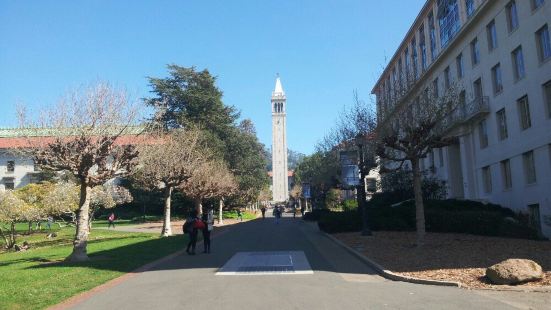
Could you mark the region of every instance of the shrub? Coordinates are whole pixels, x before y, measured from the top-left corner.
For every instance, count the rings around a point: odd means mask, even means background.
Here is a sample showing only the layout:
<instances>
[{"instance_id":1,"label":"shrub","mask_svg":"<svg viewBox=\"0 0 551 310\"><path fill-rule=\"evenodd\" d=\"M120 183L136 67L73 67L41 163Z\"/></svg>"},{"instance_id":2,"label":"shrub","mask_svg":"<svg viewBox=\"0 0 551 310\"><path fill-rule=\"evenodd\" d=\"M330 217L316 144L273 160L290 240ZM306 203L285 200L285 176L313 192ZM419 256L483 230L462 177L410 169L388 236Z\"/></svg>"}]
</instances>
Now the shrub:
<instances>
[{"instance_id":1,"label":"shrub","mask_svg":"<svg viewBox=\"0 0 551 310\"><path fill-rule=\"evenodd\" d=\"M314 209L313 211L305 213L303 219L307 221L317 221L320 219L321 215L326 213L330 213L331 211L327 209Z\"/></svg>"},{"instance_id":2,"label":"shrub","mask_svg":"<svg viewBox=\"0 0 551 310\"><path fill-rule=\"evenodd\" d=\"M493 204L485 204L473 201L457 200L427 200L425 206L426 228L428 232L461 233L489 236L497 236L517 238L538 239L538 233L523 220L522 215L516 213L509 209ZM408 201L393 207L369 204L368 210L368 220L370 228L375 231L383 230L392 231L415 231L415 208L414 201ZM335 212L327 211L317 213L318 223L321 230L330 233L357 231L361 230L361 217L358 211Z\"/></svg>"},{"instance_id":3,"label":"shrub","mask_svg":"<svg viewBox=\"0 0 551 310\"><path fill-rule=\"evenodd\" d=\"M354 211L349 211L345 212L326 212L322 214L318 222L319 229L328 233L350 232L357 231L361 230L361 217L358 212Z\"/></svg>"},{"instance_id":4,"label":"shrub","mask_svg":"<svg viewBox=\"0 0 551 310\"><path fill-rule=\"evenodd\" d=\"M342 204L342 210L346 212L347 211L354 211L358 209L358 205L357 200L351 199L347 199L349 200L345 200Z\"/></svg>"}]
</instances>

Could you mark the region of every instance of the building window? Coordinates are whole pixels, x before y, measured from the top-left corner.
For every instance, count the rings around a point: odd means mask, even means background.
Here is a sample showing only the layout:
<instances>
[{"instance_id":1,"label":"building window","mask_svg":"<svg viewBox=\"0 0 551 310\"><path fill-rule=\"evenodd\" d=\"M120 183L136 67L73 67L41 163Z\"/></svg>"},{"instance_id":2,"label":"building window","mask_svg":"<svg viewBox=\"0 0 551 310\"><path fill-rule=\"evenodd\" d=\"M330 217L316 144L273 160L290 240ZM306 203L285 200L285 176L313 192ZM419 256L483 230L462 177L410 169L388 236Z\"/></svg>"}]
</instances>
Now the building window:
<instances>
[{"instance_id":1,"label":"building window","mask_svg":"<svg viewBox=\"0 0 551 310\"><path fill-rule=\"evenodd\" d=\"M425 41L424 27L422 24L419 30L419 39L420 43L419 44L419 48L421 53L421 57L422 71L425 72L428 66L427 59L427 53Z\"/></svg>"},{"instance_id":2,"label":"building window","mask_svg":"<svg viewBox=\"0 0 551 310\"><path fill-rule=\"evenodd\" d=\"M434 95L437 99L439 96L439 87L438 82L439 84L438 78L435 78L434 82L433 80L433 89Z\"/></svg>"},{"instance_id":3,"label":"building window","mask_svg":"<svg viewBox=\"0 0 551 310\"><path fill-rule=\"evenodd\" d=\"M482 170L483 188L485 193L491 193L492 189L491 171L490 166L485 166L487 167L483 167Z\"/></svg>"},{"instance_id":4,"label":"building window","mask_svg":"<svg viewBox=\"0 0 551 310\"><path fill-rule=\"evenodd\" d=\"M513 67L514 77L516 81L525 77L525 71L523 53L522 48L520 45L519 47L515 49L512 53Z\"/></svg>"},{"instance_id":5,"label":"building window","mask_svg":"<svg viewBox=\"0 0 551 310\"><path fill-rule=\"evenodd\" d=\"M502 76L499 62L497 65L496 65L491 69L492 73L493 88L494 94L496 94L500 93L503 89Z\"/></svg>"},{"instance_id":6,"label":"building window","mask_svg":"<svg viewBox=\"0 0 551 310\"><path fill-rule=\"evenodd\" d=\"M544 61L551 57L551 44L549 32L547 24L546 25L539 29L536 33L537 40L538 50L540 61Z\"/></svg>"},{"instance_id":7,"label":"building window","mask_svg":"<svg viewBox=\"0 0 551 310\"><path fill-rule=\"evenodd\" d=\"M528 211L529 225L533 228L541 235L541 223L540 208L539 204L530 204L532 205L528 205Z\"/></svg>"},{"instance_id":8,"label":"building window","mask_svg":"<svg viewBox=\"0 0 551 310\"><path fill-rule=\"evenodd\" d=\"M443 148L439 148L438 150L439 158L439 165L440 167L444 167L444 161Z\"/></svg>"},{"instance_id":9,"label":"building window","mask_svg":"<svg viewBox=\"0 0 551 310\"><path fill-rule=\"evenodd\" d=\"M475 10L474 9L474 0L465 0L465 4L467 16L470 17L471 17Z\"/></svg>"},{"instance_id":10,"label":"building window","mask_svg":"<svg viewBox=\"0 0 551 310\"><path fill-rule=\"evenodd\" d=\"M418 65L417 52L416 41L414 38L411 43L411 47L412 51L411 50L412 56L412 62L413 72L414 78L418 78Z\"/></svg>"},{"instance_id":11,"label":"building window","mask_svg":"<svg viewBox=\"0 0 551 310\"><path fill-rule=\"evenodd\" d=\"M406 50L404 52L404 59L406 67L406 82L409 82L409 65L410 67L409 60L409 51L407 47L406 46Z\"/></svg>"},{"instance_id":12,"label":"building window","mask_svg":"<svg viewBox=\"0 0 551 310\"><path fill-rule=\"evenodd\" d=\"M371 193L373 193L377 191L377 180L373 178L366 178L366 190Z\"/></svg>"},{"instance_id":13,"label":"building window","mask_svg":"<svg viewBox=\"0 0 551 310\"><path fill-rule=\"evenodd\" d=\"M547 83L543 85L544 91L544 99L547 111L547 117L550 118L551 118L551 81L548 81Z\"/></svg>"},{"instance_id":14,"label":"building window","mask_svg":"<svg viewBox=\"0 0 551 310\"><path fill-rule=\"evenodd\" d=\"M403 88L403 72L402 59L400 58L398 62L398 78L400 90Z\"/></svg>"},{"instance_id":15,"label":"building window","mask_svg":"<svg viewBox=\"0 0 551 310\"><path fill-rule=\"evenodd\" d=\"M450 69L448 65L444 71L444 77L445 89L449 89L451 81L450 73Z\"/></svg>"},{"instance_id":16,"label":"building window","mask_svg":"<svg viewBox=\"0 0 551 310\"><path fill-rule=\"evenodd\" d=\"M488 46L489 50L491 51L497 48L497 35L495 22L493 19L487 26Z\"/></svg>"},{"instance_id":17,"label":"building window","mask_svg":"<svg viewBox=\"0 0 551 310\"><path fill-rule=\"evenodd\" d=\"M461 79L464 75L463 58L463 56L461 52L456 58L456 66L458 79Z\"/></svg>"},{"instance_id":18,"label":"building window","mask_svg":"<svg viewBox=\"0 0 551 310\"><path fill-rule=\"evenodd\" d=\"M7 190L12 190L16 187L15 186L13 179L12 179L8 181L4 181L4 188Z\"/></svg>"},{"instance_id":19,"label":"building window","mask_svg":"<svg viewBox=\"0 0 551 310\"><path fill-rule=\"evenodd\" d=\"M498 131L498 136L500 140L505 140L508 136L507 126L507 122L505 108L502 109L496 112L497 127Z\"/></svg>"},{"instance_id":20,"label":"building window","mask_svg":"<svg viewBox=\"0 0 551 310\"><path fill-rule=\"evenodd\" d=\"M529 97L525 96L520 99L517 102L519 114L520 127L523 130L527 129L531 127L531 121L529 105L528 98Z\"/></svg>"},{"instance_id":21,"label":"building window","mask_svg":"<svg viewBox=\"0 0 551 310\"><path fill-rule=\"evenodd\" d=\"M7 161L7 172L9 173L13 173L15 168L15 161Z\"/></svg>"},{"instance_id":22,"label":"building window","mask_svg":"<svg viewBox=\"0 0 551 310\"><path fill-rule=\"evenodd\" d=\"M531 0L532 5L532 9L535 10L539 8L543 5L545 1L543 0Z\"/></svg>"},{"instance_id":23,"label":"building window","mask_svg":"<svg viewBox=\"0 0 551 310\"><path fill-rule=\"evenodd\" d=\"M480 145L481 149L485 148L488 146L488 142L487 125L486 120L482 120L478 125L479 137Z\"/></svg>"},{"instance_id":24,"label":"building window","mask_svg":"<svg viewBox=\"0 0 551 310\"><path fill-rule=\"evenodd\" d=\"M536 171L535 166L534 155L533 151L530 151L523 154L523 162L525 174L526 183L528 184L532 184L536 182L537 178L536 177Z\"/></svg>"},{"instance_id":25,"label":"building window","mask_svg":"<svg viewBox=\"0 0 551 310\"><path fill-rule=\"evenodd\" d=\"M471 53L472 65L475 66L480 62L480 55L478 39L476 37L470 44L471 49Z\"/></svg>"},{"instance_id":26,"label":"building window","mask_svg":"<svg viewBox=\"0 0 551 310\"><path fill-rule=\"evenodd\" d=\"M435 163L434 150L431 150L429 154L430 169L433 173L435 171L435 167L436 167Z\"/></svg>"},{"instance_id":27,"label":"building window","mask_svg":"<svg viewBox=\"0 0 551 310\"><path fill-rule=\"evenodd\" d=\"M512 188L512 180L510 164L510 160L508 159L506 160L501 161L501 169L503 182L503 186L504 190L507 190Z\"/></svg>"},{"instance_id":28,"label":"building window","mask_svg":"<svg viewBox=\"0 0 551 310\"><path fill-rule=\"evenodd\" d=\"M429 15L428 20L429 34L431 53L431 61L435 60L437 55L436 42L436 32L433 13L431 12Z\"/></svg>"},{"instance_id":29,"label":"building window","mask_svg":"<svg viewBox=\"0 0 551 310\"><path fill-rule=\"evenodd\" d=\"M460 22L458 9L457 0L450 0L446 1L441 1L438 10L438 17L440 29L440 34L441 46L444 47L451 41L456 34L460 28Z\"/></svg>"},{"instance_id":30,"label":"building window","mask_svg":"<svg viewBox=\"0 0 551 310\"><path fill-rule=\"evenodd\" d=\"M519 25L518 15L517 10L516 1L512 1L507 4L506 8L507 14L507 19L509 33L517 29Z\"/></svg>"},{"instance_id":31,"label":"building window","mask_svg":"<svg viewBox=\"0 0 551 310\"><path fill-rule=\"evenodd\" d=\"M474 82L473 83L473 89L474 97L476 100L480 100L483 96L482 82L481 77Z\"/></svg>"}]
</instances>

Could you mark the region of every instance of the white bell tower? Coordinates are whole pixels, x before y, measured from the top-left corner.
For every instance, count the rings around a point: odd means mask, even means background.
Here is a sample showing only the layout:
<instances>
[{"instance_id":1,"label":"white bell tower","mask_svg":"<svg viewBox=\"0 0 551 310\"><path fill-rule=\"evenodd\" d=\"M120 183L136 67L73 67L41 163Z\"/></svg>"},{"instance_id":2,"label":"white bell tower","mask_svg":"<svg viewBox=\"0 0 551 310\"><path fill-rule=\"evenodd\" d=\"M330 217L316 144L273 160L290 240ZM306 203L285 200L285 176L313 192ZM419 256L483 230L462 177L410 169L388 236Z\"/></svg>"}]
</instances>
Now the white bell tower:
<instances>
[{"instance_id":1,"label":"white bell tower","mask_svg":"<svg viewBox=\"0 0 551 310\"><path fill-rule=\"evenodd\" d=\"M287 201L289 197L288 180L287 144L286 139L286 97L282 87L280 79L278 74L276 81L275 88L272 94L271 100L272 116L272 199L276 202L282 202Z\"/></svg>"}]
</instances>

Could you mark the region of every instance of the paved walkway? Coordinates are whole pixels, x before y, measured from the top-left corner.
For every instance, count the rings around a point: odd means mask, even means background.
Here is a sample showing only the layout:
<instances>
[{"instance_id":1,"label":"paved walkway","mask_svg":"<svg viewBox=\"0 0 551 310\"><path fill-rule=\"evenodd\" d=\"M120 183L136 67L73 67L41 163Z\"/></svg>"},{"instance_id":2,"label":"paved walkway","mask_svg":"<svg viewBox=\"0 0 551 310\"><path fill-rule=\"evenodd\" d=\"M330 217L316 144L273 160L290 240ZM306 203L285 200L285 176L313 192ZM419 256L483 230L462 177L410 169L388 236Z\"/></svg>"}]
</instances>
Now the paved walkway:
<instances>
[{"instance_id":1,"label":"paved walkway","mask_svg":"<svg viewBox=\"0 0 551 310\"><path fill-rule=\"evenodd\" d=\"M377 275L368 267L316 230L314 226L297 219L285 218L277 225L272 217L264 220L260 219L235 225L212 241L212 253L193 256L182 255L172 258L153 269L135 276L76 305L75 309L237 309L434 309L545 309L551 302L550 294L504 292L476 292L455 288L419 285L385 280ZM225 276L215 275L216 271L222 266L237 252L248 252L253 251L304 251L315 274L310 275L281 275Z\"/></svg>"}]
</instances>

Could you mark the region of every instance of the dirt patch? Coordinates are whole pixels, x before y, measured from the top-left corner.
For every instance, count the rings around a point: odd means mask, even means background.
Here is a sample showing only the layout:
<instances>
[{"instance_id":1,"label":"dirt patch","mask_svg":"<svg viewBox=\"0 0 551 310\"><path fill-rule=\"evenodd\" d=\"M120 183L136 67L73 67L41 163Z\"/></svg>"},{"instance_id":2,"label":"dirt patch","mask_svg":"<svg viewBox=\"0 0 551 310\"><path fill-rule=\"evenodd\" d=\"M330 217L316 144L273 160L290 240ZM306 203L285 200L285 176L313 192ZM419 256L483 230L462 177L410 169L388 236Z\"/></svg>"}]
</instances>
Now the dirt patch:
<instances>
[{"instance_id":1,"label":"dirt patch","mask_svg":"<svg viewBox=\"0 0 551 310\"><path fill-rule=\"evenodd\" d=\"M476 236L472 235L456 234L427 233L425 245L422 249L415 247L415 232L375 232L369 237L363 237L356 233L343 233L333 235L337 238L387 269L398 274L423 279L453 281L460 282L471 288L496 288L504 286L491 285L485 277L485 268L509 258L522 258L534 260L541 265L545 273L544 279L540 281L521 284L516 287L551 286L551 242Z\"/></svg>"}]
</instances>

